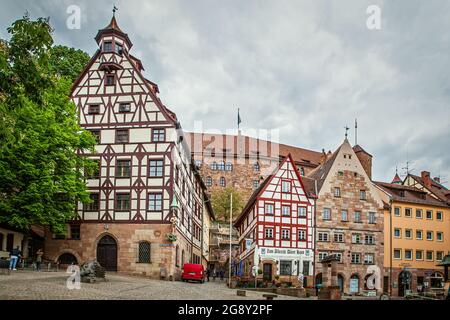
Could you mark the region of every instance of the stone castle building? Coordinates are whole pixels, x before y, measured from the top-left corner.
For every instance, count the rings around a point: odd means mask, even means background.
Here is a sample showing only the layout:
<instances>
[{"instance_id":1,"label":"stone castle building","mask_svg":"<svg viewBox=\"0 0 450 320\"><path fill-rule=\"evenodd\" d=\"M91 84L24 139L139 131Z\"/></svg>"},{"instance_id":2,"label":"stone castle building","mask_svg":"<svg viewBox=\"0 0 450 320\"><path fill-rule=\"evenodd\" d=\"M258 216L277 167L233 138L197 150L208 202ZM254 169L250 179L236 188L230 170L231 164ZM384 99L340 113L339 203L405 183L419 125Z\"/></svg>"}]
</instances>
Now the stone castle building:
<instances>
[{"instance_id":1,"label":"stone castle building","mask_svg":"<svg viewBox=\"0 0 450 320\"><path fill-rule=\"evenodd\" d=\"M186 137L192 153L193 158L209 191L219 190L228 187L233 187L243 194L245 202L250 196L259 186L262 181L273 172L290 153L301 175L305 176L326 159L327 154L310 150L241 135L240 131L238 135L234 135L199 133L187 133Z\"/></svg>"},{"instance_id":2,"label":"stone castle building","mask_svg":"<svg viewBox=\"0 0 450 320\"><path fill-rule=\"evenodd\" d=\"M165 106L158 97L158 86L144 77L142 62L130 53L132 43L127 34L121 31L114 16L109 25L99 31L95 39L99 48L72 87L71 97L77 108L81 127L92 132L97 139L94 154L83 153L98 163L98 172L86 180L92 202L78 205L77 216L67 227L67 235L63 237L53 234L51 230L46 229L45 258L67 264L74 262L79 264L95 258L108 270L140 274L156 278L173 279L179 278L184 262L200 263L207 255L204 249L203 230L204 210L210 210L211 206L205 206L204 199L206 188L191 160L189 148L176 115Z\"/></svg>"}]
</instances>

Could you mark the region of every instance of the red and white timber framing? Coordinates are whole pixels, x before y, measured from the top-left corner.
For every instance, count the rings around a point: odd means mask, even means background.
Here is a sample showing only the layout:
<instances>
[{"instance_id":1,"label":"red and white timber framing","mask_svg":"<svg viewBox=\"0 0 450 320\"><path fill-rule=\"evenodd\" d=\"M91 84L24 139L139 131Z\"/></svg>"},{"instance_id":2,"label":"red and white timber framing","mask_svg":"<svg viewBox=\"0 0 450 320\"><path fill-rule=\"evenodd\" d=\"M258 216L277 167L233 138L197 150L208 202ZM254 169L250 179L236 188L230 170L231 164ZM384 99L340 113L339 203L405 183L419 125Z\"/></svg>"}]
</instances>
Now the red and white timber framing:
<instances>
[{"instance_id":1,"label":"red and white timber framing","mask_svg":"<svg viewBox=\"0 0 450 320\"><path fill-rule=\"evenodd\" d=\"M132 45L127 35L121 32L114 17L109 26L99 31L96 38L99 48L73 86L71 97L77 108L80 124L84 129L95 131L99 140L95 148L97 153L91 154L81 150L78 152L98 161L100 166L99 178L87 180L89 191L99 195L99 210L87 211L81 203L78 206L78 220L83 223L169 224L172 216L170 205L175 196L179 205L177 229L181 236L196 247L200 249L202 224L201 220L203 207L202 202L203 192L200 178L192 164L189 150L182 131L174 113L165 107L157 96L158 86L147 79L142 74L143 68L140 60L128 53ZM118 160L130 160L130 175L126 177L117 177ZM162 175L151 178L149 165L151 160L163 160ZM130 194L130 210L124 210L117 208L117 194ZM162 197L161 208L151 209L149 205L149 196L155 194ZM118 130L125 130L127 138L125 142L117 141ZM155 130L162 130L159 135L155 135Z\"/></svg>"},{"instance_id":2,"label":"red and white timber framing","mask_svg":"<svg viewBox=\"0 0 450 320\"><path fill-rule=\"evenodd\" d=\"M241 260L253 259L254 251L257 243L258 247L259 261L270 260L278 262L283 261L291 262L291 275L297 275L301 273L308 275L313 275L314 243L314 215L316 197L308 196L298 170L290 154L289 154L272 175L268 177L254 194L235 224L239 232L240 254Z\"/></svg>"}]
</instances>

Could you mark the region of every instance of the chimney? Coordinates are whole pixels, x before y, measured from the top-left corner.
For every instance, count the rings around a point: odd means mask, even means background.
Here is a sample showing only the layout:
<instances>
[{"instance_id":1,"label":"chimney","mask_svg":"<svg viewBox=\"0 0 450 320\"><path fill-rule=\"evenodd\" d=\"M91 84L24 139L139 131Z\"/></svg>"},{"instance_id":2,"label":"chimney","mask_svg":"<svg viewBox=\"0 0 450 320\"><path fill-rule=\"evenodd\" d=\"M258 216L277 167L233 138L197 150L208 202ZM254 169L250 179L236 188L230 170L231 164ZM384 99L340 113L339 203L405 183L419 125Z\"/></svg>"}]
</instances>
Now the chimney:
<instances>
[{"instance_id":1,"label":"chimney","mask_svg":"<svg viewBox=\"0 0 450 320\"><path fill-rule=\"evenodd\" d=\"M326 162L327 158L327 154L325 153L325 149L322 149L322 152L320 160L320 164L322 164Z\"/></svg>"},{"instance_id":2,"label":"chimney","mask_svg":"<svg viewBox=\"0 0 450 320\"><path fill-rule=\"evenodd\" d=\"M430 186L431 188L430 172L426 171L422 171L421 173L421 177L423 181L425 186L429 188Z\"/></svg>"},{"instance_id":3,"label":"chimney","mask_svg":"<svg viewBox=\"0 0 450 320\"><path fill-rule=\"evenodd\" d=\"M432 179L438 183L440 183L440 177L435 177Z\"/></svg>"}]
</instances>

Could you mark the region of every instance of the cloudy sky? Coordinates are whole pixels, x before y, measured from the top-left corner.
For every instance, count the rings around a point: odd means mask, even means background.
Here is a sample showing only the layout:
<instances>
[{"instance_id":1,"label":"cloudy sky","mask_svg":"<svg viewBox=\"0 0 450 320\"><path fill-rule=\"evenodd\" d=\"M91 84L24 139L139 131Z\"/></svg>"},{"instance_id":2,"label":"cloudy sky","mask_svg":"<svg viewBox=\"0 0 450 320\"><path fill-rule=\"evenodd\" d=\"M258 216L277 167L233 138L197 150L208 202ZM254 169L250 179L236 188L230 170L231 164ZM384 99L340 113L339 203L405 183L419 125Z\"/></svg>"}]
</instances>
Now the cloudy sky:
<instances>
[{"instance_id":1,"label":"cloudy sky","mask_svg":"<svg viewBox=\"0 0 450 320\"><path fill-rule=\"evenodd\" d=\"M279 142L317 150L335 150L344 139L344 126L350 126L349 139L354 142L354 120L358 119L358 143L374 156L374 178L380 180L391 179L397 165L401 175L407 159L411 161L414 174L427 169L434 176L441 175L446 182L450 179L450 1L426 0L381 1L377 0L316 1L210 0L92 1L76 0L64 1L0 0L0 37L7 37L6 28L27 10L33 18L50 15L57 43L80 48L92 55L97 47L93 38L98 30L108 24L114 3L120 8L117 14L118 23L135 44L131 52L143 61L146 77L159 84L162 101L177 114L185 130L193 130L196 121L202 121L202 129L224 131L236 128L237 108L241 108L242 130L279 130ZM66 27L67 9L72 4L81 8L81 28L75 31ZM366 11L369 5L377 5L381 10L381 30L368 30L366 23L369 15Z\"/></svg>"}]
</instances>

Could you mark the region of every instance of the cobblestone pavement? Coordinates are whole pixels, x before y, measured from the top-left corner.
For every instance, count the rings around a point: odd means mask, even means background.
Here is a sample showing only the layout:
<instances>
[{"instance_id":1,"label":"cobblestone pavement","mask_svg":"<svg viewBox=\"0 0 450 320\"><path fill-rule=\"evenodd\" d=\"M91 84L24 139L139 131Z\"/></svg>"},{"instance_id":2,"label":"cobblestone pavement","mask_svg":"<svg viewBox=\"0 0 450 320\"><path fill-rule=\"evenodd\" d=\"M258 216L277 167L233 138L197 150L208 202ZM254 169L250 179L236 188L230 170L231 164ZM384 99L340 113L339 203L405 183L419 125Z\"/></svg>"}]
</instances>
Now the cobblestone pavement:
<instances>
[{"instance_id":1,"label":"cobblestone pavement","mask_svg":"<svg viewBox=\"0 0 450 320\"><path fill-rule=\"evenodd\" d=\"M36 300L62 300L78 299L101 300L115 299L126 300L150 300L154 299L169 300L185 299L190 300L256 300L263 299L262 293L247 291L247 297L237 296L236 289L227 289L225 282L216 281L202 284L192 283L161 281L110 273L106 275L109 281L93 283L81 283L81 289L68 290L65 283L69 275L63 272L44 272L22 271L13 271L10 275L0 274L0 300ZM279 295L277 299L298 299L293 297Z\"/></svg>"}]
</instances>

